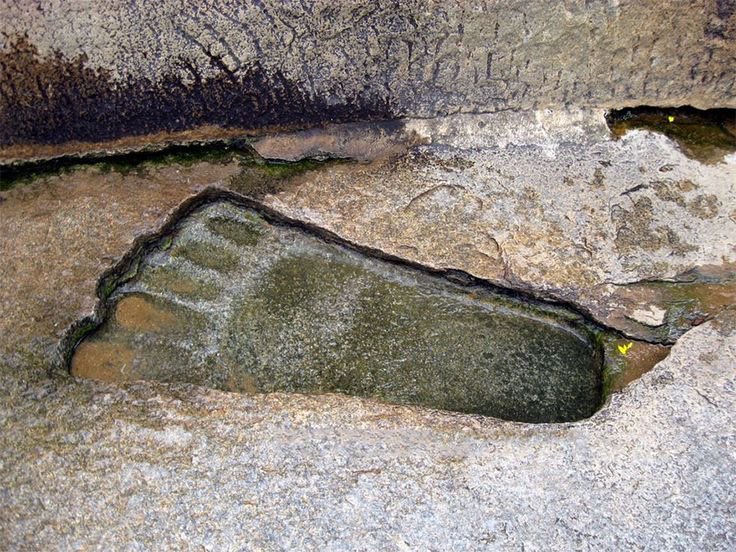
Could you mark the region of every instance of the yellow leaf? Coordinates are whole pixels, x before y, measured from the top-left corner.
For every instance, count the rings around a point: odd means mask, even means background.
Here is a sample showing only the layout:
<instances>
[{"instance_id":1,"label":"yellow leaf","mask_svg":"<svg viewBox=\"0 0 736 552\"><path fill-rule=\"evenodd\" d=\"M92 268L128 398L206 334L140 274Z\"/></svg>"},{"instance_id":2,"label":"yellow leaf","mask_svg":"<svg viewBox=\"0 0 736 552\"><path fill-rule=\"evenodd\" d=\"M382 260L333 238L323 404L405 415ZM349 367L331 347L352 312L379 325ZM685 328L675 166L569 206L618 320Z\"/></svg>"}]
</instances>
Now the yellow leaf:
<instances>
[{"instance_id":1,"label":"yellow leaf","mask_svg":"<svg viewBox=\"0 0 736 552\"><path fill-rule=\"evenodd\" d=\"M675 117L671 115L667 117L669 118L668 119L669 123L673 123L675 121Z\"/></svg>"},{"instance_id":2,"label":"yellow leaf","mask_svg":"<svg viewBox=\"0 0 736 552\"><path fill-rule=\"evenodd\" d=\"M620 354L625 356L633 345L633 344L634 343L630 342L629 343L617 346L618 350Z\"/></svg>"}]
</instances>

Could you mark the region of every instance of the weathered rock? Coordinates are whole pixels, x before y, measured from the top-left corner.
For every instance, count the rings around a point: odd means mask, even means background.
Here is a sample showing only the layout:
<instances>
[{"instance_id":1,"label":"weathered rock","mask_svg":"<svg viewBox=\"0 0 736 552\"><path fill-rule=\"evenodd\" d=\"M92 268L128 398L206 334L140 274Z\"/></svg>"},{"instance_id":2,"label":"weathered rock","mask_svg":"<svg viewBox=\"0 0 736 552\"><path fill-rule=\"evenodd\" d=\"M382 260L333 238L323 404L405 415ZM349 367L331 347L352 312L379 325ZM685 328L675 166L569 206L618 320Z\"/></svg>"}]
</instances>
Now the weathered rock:
<instances>
[{"instance_id":1,"label":"weathered rock","mask_svg":"<svg viewBox=\"0 0 736 552\"><path fill-rule=\"evenodd\" d=\"M312 1L295 4L273 0L245 2L221 0L202 8L171 0L143 7L136 3L99 2L93 10L81 3L34 4L2 1L0 23L0 143L3 160L17 159L186 139L223 137L247 130L405 116L431 117L453 113L545 108L569 105L604 108L632 105L692 105L703 108L736 106L736 76L732 70L736 47L736 14L731 2L721 0L624 2L561 0L531 3L523 0L501 2L418 0L397 3Z\"/></svg>"},{"instance_id":2,"label":"weathered rock","mask_svg":"<svg viewBox=\"0 0 736 552\"><path fill-rule=\"evenodd\" d=\"M99 167L90 167L40 178L29 184L21 184L11 190L0 193L0 256L4 257L3 284L0 288L0 332L3 353L20 356L29 353L43 357L51 355L68 327L83 313L90 313L96 304L95 289L101 274L123 256L138 236L152 232L162 225L173 208L192 194L222 181L238 171L238 166L201 163L188 168L180 165L151 168L140 167L127 173L109 172Z\"/></svg>"},{"instance_id":3,"label":"weathered rock","mask_svg":"<svg viewBox=\"0 0 736 552\"><path fill-rule=\"evenodd\" d=\"M397 156L405 152L409 148L426 140L406 125L407 120L399 120L386 123L356 123L329 125L323 127L290 133L278 133L255 138L251 144L255 151L265 160L295 162L305 159L348 159L358 161L369 161Z\"/></svg>"},{"instance_id":4,"label":"weathered rock","mask_svg":"<svg viewBox=\"0 0 736 552\"><path fill-rule=\"evenodd\" d=\"M636 309L628 316L639 323L654 327L661 326L664 322L667 311L652 304L648 309Z\"/></svg>"},{"instance_id":5,"label":"weathered rock","mask_svg":"<svg viewBox=\"0 0 736 552\"><path fill-rule=\"evenodd\" d=\"M503 548L552 549L584 548L733 549L736 478L731 451L736 447L736 322L732 313L734 244L733 154L710 166L688 158L666 137L637 130L616 141L608 136L601 118L553 112L526 115L472 116L404 124L427 144L368 163L311 164L308 171L239 164L147 165L105 173L97 166L69 170L0 192L0 253L4 266L0 304L0 548L170 547L310 549ZM432 266L456 269L579 304L603 321L636 334L653 331L657 339L673 337L625 318L637 309L667 308L664 328L672 328L671 313L690 296L713 319L680 336L669 357L618 393L593 418L572 424L528 425L330 395L239 395L174 384L138 383L122 386L47 375L56 345L72 322L93 313L97 280L141 235L156 231L178 203L210 184L254 194L278 210L336 231L345 238ZM141 324L129 311L125 323ZM626 239L616 237L620 228L628 228ZM635 344L627 355L640 355Z\"/></svg>"},{"instance_id":6,"label":"weathered rock","mask_svg":"<svg viewBox=\"0 0 736 552\"><path fill-rule=\"evenodd\" d=\"M136 384L122 387L90 382L55 382L27 387L17 384L12 370L3 365L0 383L0 485L0 543L5 548L135 547L309 549L358 550L368 548L392 550L446 548L481 550L490 547L538 550L594 547L605 551L632 548L732 550L736 531L733 500L736 479L731 452L736 446L736 343L733 320L723 319L697 327L681 337L669 358L639 380L590 420L573 424L530 426L336 396L272 395L243 396L183 386Z\"/></svg>"},{"instance_id":7,"label":"weathered rock","mask_svg":"<svg viewBox=\"0 0 736 552\"><path fill-rule=\"evenodd\" d=\"M721 308L735 298L733 263L736 259L736 221L731 206L736 204L736 154L729 154L712 166L687 158L674 143L659 134L635 130L616 140L607 131L602 112L551 111L522 114L467 115L406 123L404 130L426 143L397 158L366 165L339 164L318 175L305 175L291 187L263 200L284 214L322 226L352 241L437 268L456 268L503 285L526 289L550 297L573 301L591 312L600 321L637 336L670 340L713 309L702 309L711 293ZM655 280L674 280L681 274L703 265L722 266L720 277L691 275L690 293L678 293L680 306L692 303L688 308L668 310L667 323L655 329L629 317L635 310L674 301L673 293ZM636 289L629 285L644 280L653 281Z\"/></svg>"},{"instance_id":8,"label":"weathered rock","mask_svg":"<svg viewBox=\"0 0 736 552\"><path fill-rule=\"evenodd\" d=\"M736 172L733 154L709 166L685 157L672 142L656 134L635 130L616 140L608 135L601 112L549 111L523 114L469 115L422 121L406 121L388 136L383 146L365 156L376 160L368 164L315 164L272 166L235 162L198 167L160 168L150 165L126 175L99 174L93 169L47 180L67 188L76 177L87 187L104 185L112 202L126 201L132 186L175 185L184 195L209 183L261 199L284 214L324 227L353 242L432 267L459 269L502 285L530 290L551 298L576 302L601 322L640 337L669 340L733 300L735 218L729 206L736 202L732 185ZM28 225L18 222L24 218L28 193L46 193L39 184L6 192L6 198L22 200L17 209L7 200L3 205L7 235L23 235ZM668 309L664 325L652 328L635 321L632 312L653 305ZM163 187L159 200L130 198L134 205L165 200L170 210L185 196L173 195L167 200ZM27 263L47 263L65 250L46 246L49 257L31 253ZM400 139L403 135L426 144L401 155ZM321 143L337 145L332 154L352 148L350 139L327 140ZM304 134L277 140L299 150ZM666 285L694 267L701 267L675 287ZM9 295L25 296L13 286L33 284L21 280L5 288ZM59 211L58 220L78 218L78 213ZM70 223L64 231L76 237L78 227ZM680 306L674 310L666 307L675 300ZM311 144L315 133L307 133L306 142ZM100 270L89 273L90 283ZM709 273L698 273L710 265Z\"/></svg>"}]
</instances>

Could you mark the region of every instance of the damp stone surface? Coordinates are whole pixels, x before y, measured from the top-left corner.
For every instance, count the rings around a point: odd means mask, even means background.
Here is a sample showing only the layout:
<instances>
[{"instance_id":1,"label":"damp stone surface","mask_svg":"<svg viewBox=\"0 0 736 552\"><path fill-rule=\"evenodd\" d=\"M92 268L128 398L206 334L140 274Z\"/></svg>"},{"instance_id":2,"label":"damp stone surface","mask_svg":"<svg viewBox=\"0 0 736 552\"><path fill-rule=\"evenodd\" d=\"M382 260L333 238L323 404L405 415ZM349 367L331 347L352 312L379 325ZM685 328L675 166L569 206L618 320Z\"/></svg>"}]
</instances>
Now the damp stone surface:
<instances>
[{"instance_id":1,"label":"damp stone surface","mask_svg":"<svg viewBox=\"0 0 736 552\"><path fill-rule=\"evenodd\" d=\"M109 381L153 380L192 383L230 391L261 392L342 393L386 401L533 422L568 421L590 416L601 403L601 356L592 333L575 314L497 294L482 285L460 285L421 270L367 256L341 245L327 242L299 228L270 223L252 211L223 200L201 208L181 220L176 229L136 262L136 275L116 287L107 300L103 324L79 344L70 364L73 375Z\"/></svg>"}]
</instances>

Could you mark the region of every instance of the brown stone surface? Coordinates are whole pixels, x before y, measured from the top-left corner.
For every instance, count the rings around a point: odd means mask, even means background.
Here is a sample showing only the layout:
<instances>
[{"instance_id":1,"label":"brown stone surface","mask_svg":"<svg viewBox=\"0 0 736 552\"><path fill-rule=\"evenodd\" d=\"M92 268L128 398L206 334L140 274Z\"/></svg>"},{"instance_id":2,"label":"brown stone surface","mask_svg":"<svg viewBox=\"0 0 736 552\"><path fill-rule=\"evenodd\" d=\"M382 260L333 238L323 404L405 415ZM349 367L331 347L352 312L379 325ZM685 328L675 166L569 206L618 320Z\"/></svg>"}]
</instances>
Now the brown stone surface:
<instances>
[{"instance_id":1,"label":"brown stone surface","mask_svg":"<svg viewBox=\"0 0 736 552\"><path fill-rule=\"evenodd\" d=\"M204 164L191 167L173 166L128 173L104 172L95 167L84 168L57 176L49 176L0 194L0 255L3 259L3 284L0 288L0 333L3 337L0 348L5 354L18 352L31 346L36 352L48 354L72 322L93 310L96 302L95 289L102 272L113 265L131 246L136 237L156 230L176 206L190 195L208 186L216 185L237 171L237 166Z\"/></svg>"},{"instance_id":2,"label":"brown stone surface","mask_svg":"<svg viewBox=\"0 0 736 552\"><path fill-rule=\"evenodd\" d=\"M321 226L359 244L433 267L460 269L493 282L576 303L600 321L639 336L667 339L668 326L653 328L635 321L635 310L687 302L681 330L706 319L733 300L734 280L727 261L733 263L735 222L728 214L728 205L734 203L732 182L736 175L732 160L708 167L685 158L672 143L656 135L640 132L616 141L589 126L594 117L553 114L510 118L505 114L404 124L401 132L432 145L417 146L403 155L390 140L372 162L331 164L317 171L276 173L250 165L146 166L127 173L103 172L93 167L47 177L2 193L0 227L8 283L0 291L6 315L0 321L10 347L35 335L60 337L69 324L94 308L94 286L101 273L125 252L136 237L155 230L169 212L191 194L213 184L258 197L285 214ZM691 205L708 196L718 197L711 217L689 216ZM651 281L672 279L696 266L708 266L690 282L673 287ZM617 214L633 208L645 198L652 208L646 220ZM592 142L563 147L565 136L597 137ZM458 147L465 133L472 141L473 149ZM634 232L627 246L622 246L624 232ZM21 302L34 296L33 308Z\"/></svg>"},{"instance_id":3,"label":"brown stone surface","mask_svg":"<svg viewBox=\"0 0 736 552\"><path fill-rule=\"evenodd\" d=\"M615 345L625 347L625 354L626 368L616 377L611 382L609 391L614 392L620 391L649 371L668 356L671 348L661 345L639 342L633 343L628 340L620 340Z\"/></svg>"},{"instance_id":4,"label":"brown stone surface","mask_svg":"<svg viewBox=\"0 0 736 552\"><path fill-rule=\"evenodd\" d=\"M133 369L133 362L135 358L136 351L123 344L84 342L78 348L72 362L70 370L73 376L81 378L93 379L108 382L133 381L141 378Z\"/></svg>"},{"instance_id":5,"label":"brown stone surface","mask_svg":"<svg viewBox=\"0 0 736 552\"><path fill-rule=\"evenodd\" d=\"M734 543L733 497L736 487L731 450L736 446L735 415L736 351L732 320L699 326L681 338L670 357L624 391L591 419L573 424L527 425L329 395L243 395L188 387L146 383L118 386L89 381L18 384L13 370L3 369L0 389L0 521L0 544L4 549L137 548L404 550L414 548L565 550L590 546L600 550L642 549L731 550Z\"/></svg>"},{"instance_id":6,"label":"brown stone surface","mask_svg":"<svg viewBox=\"0 0 736 552\"><path fill-rule=\"evenodd\" d=\"M116 323L124 328L136 331L164 333L181 321L170 312L163 310L145 298L140 296L127 296L116 305L114 317Z\"/></svg>"},{"instance_id":7,"label":"brown stone surface","mask_svg":"<svg viewBox=\"0 0 736 552\"><path fill-rule=\"evenodd\" d=\"M362 165L340 164L321 174L305 174L292 186L266 198L265 202L290 216L319 225L357 243L438 268L457 268L499 284L529 290L551 298L573 301L602 322L637 336L669 340L694 323L700 323L732 301L735 283L732 264L736 259L736 223L727 207L736 203L736 165L732 154L713 166L687 158L674 143L658 134L635 131L616 141L606 133L600 113L551 113L475 116L409 123L403 128L431 145L415 147L406 155ZM666 324L658 328L636 322L634 311L675 303ZM707 197L712 208L706 217L692 211ZM689 278L690 284L672 288L655 282ZM692 268L710 265L702 274Z\"/></svg>"}]
</instances>

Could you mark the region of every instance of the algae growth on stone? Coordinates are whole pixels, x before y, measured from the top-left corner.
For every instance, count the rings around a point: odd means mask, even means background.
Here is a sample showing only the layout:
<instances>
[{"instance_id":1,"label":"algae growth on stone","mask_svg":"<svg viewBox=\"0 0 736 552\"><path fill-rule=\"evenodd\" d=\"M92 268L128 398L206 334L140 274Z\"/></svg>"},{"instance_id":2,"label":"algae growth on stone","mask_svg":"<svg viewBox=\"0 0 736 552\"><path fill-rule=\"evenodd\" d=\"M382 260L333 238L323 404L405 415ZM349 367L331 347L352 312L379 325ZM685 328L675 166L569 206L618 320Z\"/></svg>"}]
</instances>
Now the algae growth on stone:
<instances>
[{"instance_id":1,"label":"algae growth on stone","mask_svg":"<svg viewBox=\"0 0 736 552\"><path fill-rule=\"evenodd\" d=\"M108 313L100 327L81 342L73 356L71 370L74 375L112 381L145 379L199 384L232 391L263 392L343 393L394 402L531 422L576 420L591 415L601 403L601 362L599 349L585 325L575 315L496 293L481 285L460 285L423 271L371 257L287 225L270 223L253 211L223 201L202 207L180 221L173 234L144 256L135 278L119 285L107 299Z\"/></svg>"},{"instance_id":2,"label":"algae growth on stone","mask_svg":"<svg viewBox=\"0 0 736 552\"><path fill-rule=\"evenodd\" d=\"M609 125L614 135L620 137L630 130L639 129L662 133L677 143L685 155L705 163L717 163L726 155L736 151L736 109L721 109L699 110L691 107L675 108L659 108L643 106L638 108L631 108L611 111L607 116Z\"/></svg>"}]
</instances>

